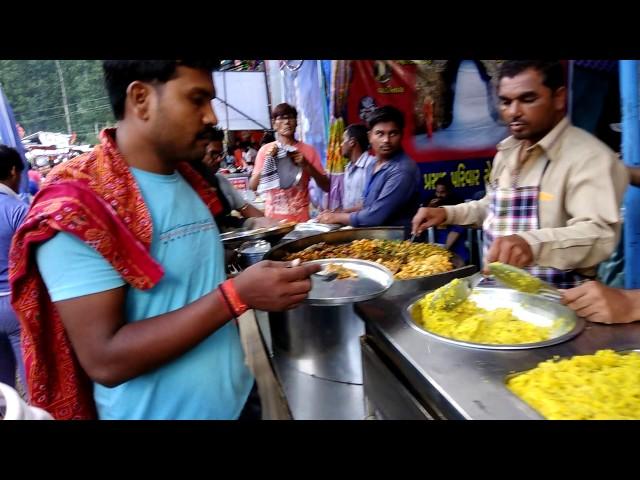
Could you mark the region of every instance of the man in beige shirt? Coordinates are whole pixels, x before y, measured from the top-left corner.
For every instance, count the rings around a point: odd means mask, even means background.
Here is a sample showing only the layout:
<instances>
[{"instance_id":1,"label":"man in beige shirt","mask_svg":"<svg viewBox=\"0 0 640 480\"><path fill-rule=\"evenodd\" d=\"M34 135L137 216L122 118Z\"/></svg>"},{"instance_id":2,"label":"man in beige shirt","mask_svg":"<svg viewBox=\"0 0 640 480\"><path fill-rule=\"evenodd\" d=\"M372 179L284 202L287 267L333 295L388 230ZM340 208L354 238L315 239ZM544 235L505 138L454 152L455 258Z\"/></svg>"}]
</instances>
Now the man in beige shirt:
<instances>
[{"instance_id":1,"label":"man in beige shirt","mask_svg":"<svg viewBox=\"0 0 640 480\"><path fill-rule=\"evenodd\" d=\"M498 91L501 115L510 128L512 135L498 145L485 198L459 205L436 208L420 208L412 222L412 233L420 233L429 227L441 224L453 224L482 226L485 236L485 263L497 261L529 269L534 274L560 287L568 288L595 274L597 265L611 254L617 243L620 230L619 210L628 181L628 172L613 151L591 134L571 125L565 114L566 90L562 65L558 62L533 61L507 61L501 66Z\"/></svg>"}]
</instances>

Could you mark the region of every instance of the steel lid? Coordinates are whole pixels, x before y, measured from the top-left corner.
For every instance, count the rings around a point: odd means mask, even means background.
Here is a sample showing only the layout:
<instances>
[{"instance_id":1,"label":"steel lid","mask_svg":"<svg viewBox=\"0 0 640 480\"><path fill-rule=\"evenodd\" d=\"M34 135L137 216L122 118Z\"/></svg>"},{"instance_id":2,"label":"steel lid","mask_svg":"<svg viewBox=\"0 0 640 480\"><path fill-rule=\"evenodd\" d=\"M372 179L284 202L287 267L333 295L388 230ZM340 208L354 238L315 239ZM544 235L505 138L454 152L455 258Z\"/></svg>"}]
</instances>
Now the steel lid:
<instances>
[{"instance_id":1,"label":"steel lid","mask_svg":"<svg viewBox=\"0 0 640 480\"><path fill-rule=\"evenodd\" d=\"M341 305L360 302L375 298L385 293L394 282L393 275L387 268L375 262L355 259L335 258L309 261L304 263L324 265L332 264L342 266L354 272L358 278L338 279L327 281L316 275L311 276L312 288L305 302L312 305Z\"/></svg>"}]
</instances>

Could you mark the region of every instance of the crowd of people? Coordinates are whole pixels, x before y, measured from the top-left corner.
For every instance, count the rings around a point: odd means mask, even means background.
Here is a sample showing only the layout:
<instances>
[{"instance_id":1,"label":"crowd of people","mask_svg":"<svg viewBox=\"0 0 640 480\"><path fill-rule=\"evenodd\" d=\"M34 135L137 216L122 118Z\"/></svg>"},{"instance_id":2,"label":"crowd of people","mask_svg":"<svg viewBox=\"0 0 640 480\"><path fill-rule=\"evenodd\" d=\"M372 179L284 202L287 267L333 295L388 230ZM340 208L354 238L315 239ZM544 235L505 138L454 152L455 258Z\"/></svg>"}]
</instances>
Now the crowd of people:
<instances>
[{"instance_id":1,"label":"crowd of people","mask_svg":"<svg viewBox=\"0 0 640 480\"><path fill-rule=\"evenodd\" d=\"M310 277L320 266L262 261L227 279L220 233L224 228L273 225L283 220L301 222L310 220L310 182L327 193L331 186L318 150L296 138L298 112L285 102L272 109L274 135L256 149L251 142L242 143L240 160L225 147L211 101L215 94L210 63L193 61L112 61L104 61L104 78L118 126L103 131L95 150L53 168L30 208L16 196L22 164L16 150L0 146L0 327L0 381L13 386L16 368L32 403L60 419L248 419L261 417L255 381L245 363L236 319L250 308L276 312L300 305L311 288ZM620 323L640 320L640 291L614 290L595 281L596 267L616 249L621 227L620 204L631 177L616 154L593 135L572 125L566 113L567 87L559 61L507 61L500 67L497 106L512 135L499 144L484 198L464 203L446 177L438 182L433 196L425 199L418 167L402 147L405 124L404 113L392 106L377 107L362 123L346 127L341 152L347 159L341 209L320 212L317 222L354 226L402 226L417 236L434 227L437 241L464 258L467 226L483 229L485 243L484 262L500 261L523 268L565 290L562 301L580 315L595 322ZM218 170L229 162L251 169L249 186L265 198L264 212L245 200Z\"/></svg>"}]
</instances>

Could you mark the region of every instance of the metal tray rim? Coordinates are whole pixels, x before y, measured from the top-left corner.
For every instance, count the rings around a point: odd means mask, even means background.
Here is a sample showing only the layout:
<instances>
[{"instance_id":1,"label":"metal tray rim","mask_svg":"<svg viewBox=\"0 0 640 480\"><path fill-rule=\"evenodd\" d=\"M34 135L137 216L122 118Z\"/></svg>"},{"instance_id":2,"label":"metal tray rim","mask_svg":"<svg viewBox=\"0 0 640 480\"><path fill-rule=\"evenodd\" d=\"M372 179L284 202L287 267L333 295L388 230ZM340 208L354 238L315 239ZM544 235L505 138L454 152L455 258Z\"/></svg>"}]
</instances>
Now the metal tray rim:
<instances>
[{"instance_id":1,"label":"metal tray rim","mask_svg":"<svg viewBox=\"0 0 640 480\"><path fill-rule=\"evenodd\" d=\"M556 359L552 357L546 360L541 361L537 364L529 369L510 373L504 376L503 385L507 393L525 405L541 418L545 420L548 419L521 397L511 390L507 385L510 380L518 376L528 372L538 367L539 363L552 359L555 361L572 358L576 356L593 355L595 351L591 354L585 354L566 356L560 356ZM628 354L633 352L640 353L640 348L636 349L632 349L614 350L615 352L623 355Z\"/></svg>"},{"instance_id":2,"label":"metal tray rim","mask_svg":"<svg viewBox=\"0 0 640 480\"><path fill-rule=\"evenodd\" d=\"M326 263L331 261L334 262L342 260L351 263L366 265L377 269L381 271L387 276L388 284L379 291L370 294L362 295L355 297L341 297L333 298L311 299L307 298L303 301L309 305L322 306L335 306L361 302L373 299L383 295L394 283L393 275L389 269L373 261L347 258L329 258L309 261L303 263L308 264Z\"/></svg>"},{"instance_id":3,"label":"metal tray rim","mask_svg":"<svg viewBox=\"0 0 640 480\"><path fill-rule=\"evenodd\" d=\"M283 225L277 225L273 227L261 228L245 231L233 231L220 234L221 243L257 240L262 239L273 235L284 234L288 233L294 229L296 225L288 224Z\"/></svg>"},{"instance_id":4,"label":"metal tray rim","mask_svg":"<svg viewBox=\"0 0 640 480\"><path fill-rule=\"evenodd\" d=\"M578 356L593 355L599 350L607 350L607 348L600 348L590 354L576 354L568 356L558 356L558 358L551 357L545 360L540 361L534 366L528 369L516 372L512 372L508 374L504 377L504 381L505 387L509 380L523 374L528 372L536 368L539 364L548 360L552 360L557 361L568 359ZM622 355L626 355L632 353L640 353L640 348L633 349L625 349L619 350L611 349L615 352ZM517 394L516 397L521 398L517 396Z\"/></svg>"},{"instance_id":5,"label":"metal tray rim","mask_svg":"<svg viewBox=\"0 0 640 480\"><path fill-rule=\"evenodd\" d=\"M417 301L425 296L428 292L424 292L419 295L411 299L409 304L404 310L403 319L411 327L418 332L446 343L469 348L487 350L523 350L535 348L541 348L558 344L569 340L580 334L586 326L586 322L583 318L576 316L576 322L573 328L564 334L554 338L542 342L521 344L482 344L452 339L428 331L417 325L413 319L411 313L413 307ZM478 290L507 290L507 289L496 287L477 287ZM522 293L522 295L531 295Z\"/></svg>"},{"instance_id":6,"label":"metal tray rim","mask_svg":"<svg viewBox=\"0 0 640 480\"><path fill-rule=\"evenodd\" d=\"M346 231L343 227L341 229L322 232L298 239L288 240L272 247L265 255L265 259L273 260L272 256L276 251L285 250L289 245L302 240L306 241L317 240L308 246L321 242L327 241L321 238L327 235L335 236ZM455 259L462 265L448 271L429 275L425 275L408 279L394 279L394 282L401 285L406 282L408 283L426 279L439 275L449 274L469 267L471 265L466 265L457 254L452 254L452 260ZM385 226L381 227L365 227L349 228L348 231L357 233L361 231L378 231L401 232L405 231L403 227ZM338 243L348 243L351 239L346 242L335 242Z\"/></svg>"}]
</instances>

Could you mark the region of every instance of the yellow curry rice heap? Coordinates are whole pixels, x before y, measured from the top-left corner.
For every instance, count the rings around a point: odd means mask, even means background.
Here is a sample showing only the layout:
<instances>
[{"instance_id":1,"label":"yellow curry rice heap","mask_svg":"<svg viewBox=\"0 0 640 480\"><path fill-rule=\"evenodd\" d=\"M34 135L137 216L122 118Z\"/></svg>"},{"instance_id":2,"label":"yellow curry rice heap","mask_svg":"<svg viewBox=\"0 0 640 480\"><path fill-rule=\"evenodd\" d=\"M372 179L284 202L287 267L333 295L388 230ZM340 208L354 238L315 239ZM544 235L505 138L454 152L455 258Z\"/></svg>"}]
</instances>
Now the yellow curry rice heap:
<instances>
[{"instance_id":1,"label":"yellow curry rice heap","mask_svg":"<svg viewBox=\"0 0 640 480\"><path fill-rule=\"evenodd\" d=\"M551 359L541 363L534 369L511 378L507 383L507 387L547 419L574 419L578 420L597 419L640 419L640 353L619 354L611 350L599 350L593 355L575 356L569 359Z\"/></svg>"},{"instance_id":2,"label":"yellow curry rice heap","mask_svg":"<svg viewBox=\"0 0 640 480\"><path fill-rule=\"evenodd\" d=\"M490 311L479 307L473 300L467 299L451 309L445 309L447 300L446 295L440 295L432 305L432 299L436 291L428 294L417 302L421 313L419 323L427 330L438 335L457 340L485 344L519 344L540 342L550 338L552 328L546 327L540 327L523 321L514 316L512 310L508 308L499 308ZM448 286L452 286L461 280L455 279ZM447 290L452 293L454 288Z\"/></svg>"}]
</instances>

